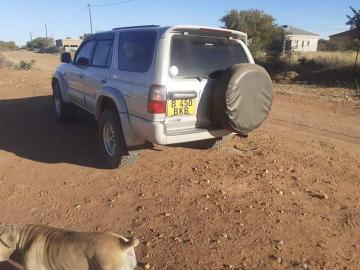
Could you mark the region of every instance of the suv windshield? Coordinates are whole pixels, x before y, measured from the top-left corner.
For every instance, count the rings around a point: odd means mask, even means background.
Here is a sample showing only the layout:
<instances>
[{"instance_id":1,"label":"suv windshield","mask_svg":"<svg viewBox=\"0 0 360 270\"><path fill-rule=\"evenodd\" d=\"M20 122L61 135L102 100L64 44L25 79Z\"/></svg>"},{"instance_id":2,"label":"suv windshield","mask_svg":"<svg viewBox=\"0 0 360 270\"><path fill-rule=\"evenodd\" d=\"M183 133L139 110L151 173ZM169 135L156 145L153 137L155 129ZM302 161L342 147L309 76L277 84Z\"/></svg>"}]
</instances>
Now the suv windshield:
<instances>
[{"instance_id":1,"label":"suv windshield","mask_svg":"<svg viewBox=\"0 0 360 270\"><path fill-rule=\"evenodd\" d=\"M247 63L249 62L243 47L237 41L221 38L193 36L182 36L178 35L173 37L172 41L171 58L171 64L170 73L175 77L186 77L207 76L215 71L226 69L235 64L243 63Z\"/></svg>"}]
</instances>

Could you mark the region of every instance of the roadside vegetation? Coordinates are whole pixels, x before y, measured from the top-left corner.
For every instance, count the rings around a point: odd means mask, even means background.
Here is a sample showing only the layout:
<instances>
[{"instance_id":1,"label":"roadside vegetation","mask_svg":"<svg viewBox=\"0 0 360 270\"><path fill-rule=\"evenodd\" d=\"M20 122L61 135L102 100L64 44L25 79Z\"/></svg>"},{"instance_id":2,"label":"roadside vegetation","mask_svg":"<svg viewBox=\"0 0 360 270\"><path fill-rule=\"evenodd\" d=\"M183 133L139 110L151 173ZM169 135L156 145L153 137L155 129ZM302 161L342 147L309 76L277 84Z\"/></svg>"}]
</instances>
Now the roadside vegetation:
<instances>
[{"instance_id":1,"label":"roadside vegetation","mask_svg":"<svg viewBox=\"0 0 360 270\"><path fill-rule=\"evenodd\" d=\"M288 83L307 84L331 87L345 87L354 89L359 91L359 85L360 81L359 74L353 74L353 69L356 52L352 51L339 51L335 52L321 52L297 53L290 55L284 55L275 61L269 61L265 58L258 58L256 61L267 69L275 82L280 83Z\"/></svg>"},{"instance_id":2,"label":"roadside vegetation","mask_svg":"<svg viewBox=\"0 0 360 270\"><path fill-rule=\"evenodd\" d=\"M24 60L19 60L21 61L17 64L11 61L10 61L4 56L0 53L0 68L6 68L18 70L29 70L33 67L36 62L35 60L26 61Z\"/></svg>"},{"instance_id":3,"label":"roadside vegetation","mask_svg":"<svg viewBox=\"0 0 360 270\"><path fill-rule=\"evenodd\" d=\"M34 60L32 60L29 62L22 60L21 60L17 66L16 64L14 68L18 70L30 70L32 68L36 61Z\"/></svg>"},{"instance_id":4,"label":"roadside vegetation","mask_svg":"<svg viewBox=\"0 0 360 270\"><path fill-rule=\"evenodd\" d=\"M61 52L61 49L55 46L55 43L53 38L42 37L38 37L30 41L29 40L26 44L26 49L39 52L40 53L57 53Z\"/></svg>"},{"instance_id":5,"label":"roadside vegetation","mask_svg":"<svg viewBox=\"0 0 360 270\"><path fill-rule=\"evenodd\" d=\"M241 31L248 34L249 42L249 47L253 54L256 62L266 68L276 83L288 83L307 84L334 87L345 87L353 89L359 92L360 76L357 65L360 42L360 12L351 7L350 8L354 16L348 16L348 25L359 32L359 38L347 44L332 43L326 40L319 40L318 52L310 53L297 53L287 49L284 44L285 38L283 29L277 24L275 18L267 14L260 10L231 10L224 16L220 20L225 28Z\"/></svg>"},{"instance_id":6,"label":"roadside vegetation","mask_svg":"<svg viewBox=\"0 0 360 270\"><path fill-rule=\"evenodd\" d=\"M0 40L0 51L9 51L18 50L19 48L14 41L4 41Z\"/></svg>"},{"instance_id":7,"label":"roadside vegetation","mask_svg":"<svg viewBox=\"0 0 360 270\"><path fill-rule=\"evenodd\" d=\"M10 68L14 67L14 63L8 60L0 53L0 68Z\"/></svg>"}]
</instances>

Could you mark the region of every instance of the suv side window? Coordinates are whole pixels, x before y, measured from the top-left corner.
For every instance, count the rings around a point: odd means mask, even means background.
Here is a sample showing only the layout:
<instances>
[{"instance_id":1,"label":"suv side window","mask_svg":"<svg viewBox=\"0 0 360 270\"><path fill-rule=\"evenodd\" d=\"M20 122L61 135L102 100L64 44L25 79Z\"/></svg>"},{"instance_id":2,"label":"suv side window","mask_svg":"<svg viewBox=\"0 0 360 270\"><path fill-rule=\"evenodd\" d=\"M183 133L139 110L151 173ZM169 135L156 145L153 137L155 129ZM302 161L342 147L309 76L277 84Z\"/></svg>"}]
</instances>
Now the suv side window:
<instances>
[{"instance_id":1,"label":"suv side window","mask_svg":"<svg viewBox=\"0 0 360 270\"><path fill-rule=\"evenodd\" d=\"M118 64L120 70L136 72L147 72L150 67L152 62L155 44L156 38L156 32L152 31L128 31L120 34L119 51L119 55Z\"/></svg>"},{"instance_id":2,"label":"suv side window","mask_svg":"<svg viewBox=\"0 0 360 270\"><path fill-rule=\"evenodd\" d=\"M94 46L96 42L95 40L92 40L88 41L82 46L81 47L77 53L75 59L75 64L79 64L79 60L80 58L84 58L88 60L88 66L91 62L91 58Z\"/></svg>"},{"instance_id":3,"label":"suv side window","mask_svg":"<svg viewBox=\"0 0 360 270\"><path fill-rule=\"evenodd\" d=\"M92 64L93 66L102 67L108 67L108 63L109 53L112 47L112 40L99 40L97 43L94 54Z\"/></svg>"}]
</instances>

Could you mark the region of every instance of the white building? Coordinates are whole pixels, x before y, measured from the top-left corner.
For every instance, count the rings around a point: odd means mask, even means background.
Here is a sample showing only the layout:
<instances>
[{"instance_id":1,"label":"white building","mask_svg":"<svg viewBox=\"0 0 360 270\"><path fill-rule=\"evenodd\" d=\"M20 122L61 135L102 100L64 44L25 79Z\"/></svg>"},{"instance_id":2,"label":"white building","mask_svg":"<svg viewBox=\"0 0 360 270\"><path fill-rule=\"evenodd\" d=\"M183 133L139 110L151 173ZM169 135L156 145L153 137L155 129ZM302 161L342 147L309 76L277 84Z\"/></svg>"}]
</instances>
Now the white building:
<instances>
[{"instance_id":1,"label":"white building","mask_svg":"<svg viewBox=\"0 0 360 270\"><path fill-rule=\"evenodd\" d=\"M56 45L56 47L62 48L67 52L76 52L80 45L81 45L82 39L59 39L55 41Z\"/></svg>"},{"instance_id":2,"label":"white building","mask_svg":"<svg viewBox=\"0 0 360 270\"><path fill-rule=\"evenodd\" d=\"M317 51L319 36L318 34L313 33L294 27L289 25L286 25L282 26L285 32L286 40L286 47L288 51L291 48L292 51L297 52L315 52Z\"/></svg>"}]
</instances>

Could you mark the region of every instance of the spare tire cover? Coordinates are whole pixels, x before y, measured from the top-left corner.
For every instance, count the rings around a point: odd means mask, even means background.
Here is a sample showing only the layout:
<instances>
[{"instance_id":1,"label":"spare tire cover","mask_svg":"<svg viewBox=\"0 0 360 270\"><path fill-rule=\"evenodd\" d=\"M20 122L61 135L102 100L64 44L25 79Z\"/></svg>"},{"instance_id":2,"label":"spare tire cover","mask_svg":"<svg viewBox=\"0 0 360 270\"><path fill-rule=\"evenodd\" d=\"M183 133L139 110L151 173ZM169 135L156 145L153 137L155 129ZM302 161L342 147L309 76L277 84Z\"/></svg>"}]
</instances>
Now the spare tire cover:
<instances>
[{"instance_id":1,"label":"spare tire cover","mask_svg":"<svg viewBox=\"0 0 360 270\"><path fill-rule=\"evenodd\" d=\"M271 78L265 69L258 65L254 64L239 64L231 67L222 74L215 82L213 86L211 116L214 125L237 133L244 134L251 132L260 126L267 117L271 110L273 96L272 94L273 90Z\"/></svg>"}]
</instances>

